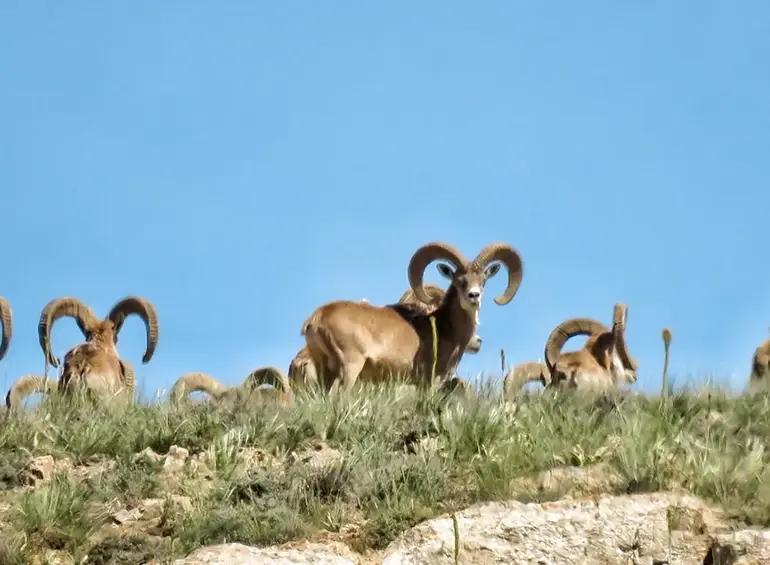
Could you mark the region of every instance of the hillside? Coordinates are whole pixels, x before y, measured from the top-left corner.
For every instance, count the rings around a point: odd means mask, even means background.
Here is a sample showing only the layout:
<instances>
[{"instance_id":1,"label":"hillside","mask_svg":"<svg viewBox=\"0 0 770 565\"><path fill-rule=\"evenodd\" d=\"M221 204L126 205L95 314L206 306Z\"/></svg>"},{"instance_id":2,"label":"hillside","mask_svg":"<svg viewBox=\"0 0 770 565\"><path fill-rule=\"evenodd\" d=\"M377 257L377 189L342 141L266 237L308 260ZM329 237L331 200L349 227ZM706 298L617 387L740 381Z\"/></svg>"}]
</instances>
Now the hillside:
<instances>
[{"instance_id":1,"label":"hillside","mask_svg":"<svg viewBox=\"0 0 770 565\"><path fill-rule=\"evenodd\" d=\"M0 563L15 565L50 562L95 565L132 565L186 555L197 548L228 541L263 547L303 539L341 542L362 555L375 555L404 531L426 519L485 501L548 501L570 495L684 490L720 506L735 524L770 526L770 395L729 398L716 391L678 394L662 399L633 395L592 396L551 393L524 395L504 404L495 393L483 391L471 398L424 396L407 387L367 387L343 398L299 397L290 408L255 401L239 405L136 405L126 409L100 408L50 398L32 412L6 415L0 433ZM554 468L564 470L557 480L543 480L537 473Z\"/></svg>"}]
</instances>

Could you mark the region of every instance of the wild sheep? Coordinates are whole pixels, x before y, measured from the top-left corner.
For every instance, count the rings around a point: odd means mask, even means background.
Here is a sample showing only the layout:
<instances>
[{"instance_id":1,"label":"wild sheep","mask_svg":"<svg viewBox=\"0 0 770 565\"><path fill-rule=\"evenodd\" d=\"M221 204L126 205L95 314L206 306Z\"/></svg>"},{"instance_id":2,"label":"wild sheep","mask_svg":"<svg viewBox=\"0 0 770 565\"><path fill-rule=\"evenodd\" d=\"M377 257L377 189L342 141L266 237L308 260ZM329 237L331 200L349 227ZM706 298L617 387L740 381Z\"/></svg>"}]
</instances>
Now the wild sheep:
<instances>
[{"instance_id":1,"label":"wild sheep","mask_svg":"<svg viewBox=\"0 0 770 565\"><path fill-rule=\"evenodd\" d=\"M291 384L294 389L304 388L318 384L317 374L307 346L303 346L289 364L288 375ZM440 287L433 284L425 284L424 287L430 299L429 303L420 302L411 289L407 289L398 300L398 304L408 305L416 311L421 311L427 314L435 310L440 304L446 292ZM477 354L481 349L482 339L475 333L464 353ZM368 303L367 299L362 299L362 303Z\"/></svg>"},{"instance_id":2,"label":"wild sheep","mask_svg":"<svg viewBox=\"0 0 770 565\"><path fill-rule=\"evenodd\" d=\"M754 392L766 390L768 389L770 373L770 338L764 341L756 348L752 358L752 367L749 382L749 391Z\"/></svg>"},{"instance_id":3,"label":"wild sheep","mask_svg":"<svg viewBox=\"0 0 770 565\"><path fill-rule=\"evenodd\" d=\"M413 256L408 268L410 286L419 301L430 304L430 298L423 284L424 271L431 262L439 260L451 263L454 268L441 262L437 271L452 282L439 305L432 313L418 311L406 304L395 304L380 307L348 301L334 301L316 308L302 325L301 334L305 336L309 352L327 390L350 389L360 376L366 381L382 381L395 373L408 374L413 384L430 387L433 371L439 381L453 374L476 331L484 286L488 279L498 273L502 263L508 271L508 284L502 295L494 299L498 305L508 304L514 297L521 283L523 271L520 255L508 244L494 243L483 248L473 261L469 261L450 244L434 242L420 247ZM434 324L437 337L437 354L434 368Z\"/></svg>"},{"instance_id":4,"label":"wild sheep","mask_svg":"<svg viewBox=\"0 0 770 565\"><path fill-rule=\"evenodd\" d=\"M212 377L204 373L196 372L187 373L178 379L173 386L170 395L171 402L177 403L187 400L191 392L201 391L206 392L213 400L221 402L237 402L256 397L284 404L289 404L291 396L291 388L287 378L279 369L272 367L267 367L256 370L249 374L240 386L232 387L226 387ZM274 388L259 388L263 384L270 384Z\"/></svg>"},{"instance_id":5,"label":"wild sheep","mask_svg":"<svg viewBox=\"0 0 770 565\"><path fill-rule=\"evenodd\" d=\"M547 340L545 348L545 363L527 362L514 367L506 376L504 387L506 394L510 394L527 382L539 381L546 387L561 387L577 389L604 388L621 383L634 383L636 379L637 362L630 357L625 341L625 331L627 315L627 307L623 304L616 304L613 313L613 326L611 330L598 321L587 318L574 318L561 323L552 331ZM578 335L588 335L588 339L581 350L562 353L562 349L567 340Z\"/></svg>"},{"instance_id":6,"label":"wild sheep","mask_svg":"<svg viewBox=\"0 0 770 565\"><path fill-rule=\"evenodd\" d=\"M58 368L58 361L51 352L50 333L56 320L66 316L73 317L86 338L85 342L74 347L65 355L63 369L58 384L59 392L87 391L101 397L122 394L129 402L133 397L135 386L134 370L131 364L120 359L116 347L119 333L127 316L135 314L141 317L145 323L148 343L141 363L146 364L151 360L158 342L158 322L155 308L147 299L131 296L117 302L104 320L100 320L89 307L76 298L64 297L52 300L43 308L38 327L39 341L47 362Z\"/></svg>"},{"instance_id":7,"label":"wild sheep","mask_svg":"<svg viewBox=\"0 0 770 565\"><path fill-rule=\"evenodd\" d=\"M0 335L0 360L2 360L6 354L12 337L12 313L10 305L7 299L0 297L0 321L2 325L2 332Z\"/></svg>"}]
</instances>

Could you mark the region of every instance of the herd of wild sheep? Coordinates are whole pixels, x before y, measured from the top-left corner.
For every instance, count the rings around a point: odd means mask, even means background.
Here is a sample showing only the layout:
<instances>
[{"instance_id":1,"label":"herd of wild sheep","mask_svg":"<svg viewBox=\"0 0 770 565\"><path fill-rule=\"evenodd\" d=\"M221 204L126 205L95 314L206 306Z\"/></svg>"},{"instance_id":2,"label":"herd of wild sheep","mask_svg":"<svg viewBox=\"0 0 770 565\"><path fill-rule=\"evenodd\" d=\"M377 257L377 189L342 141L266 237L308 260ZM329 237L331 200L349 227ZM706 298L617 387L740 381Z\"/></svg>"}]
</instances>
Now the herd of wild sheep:
<instances>
[{"instance_id":1,"label":"herd of wild sheep","mask_svg":"<svg viewBox=\"0 0 770 565\"><path fill-rule=\"evenodd\" d=\"M171 390L171 400L181 401L194 391L205 391L214 399L256 394L288 404L294 391L312 386L332 394L337 389L350 389L359 378L365 382L380 382L401 375L411 384L451 391L467 384L456 376L457 367L464 353L478 353L482 340L476 333L485 282L505 266L508 276L506 290L493 300L499 305L506 305L515 297L524 276L520 254L507 243L490 243L470 262L455 246L435 241L418 248L408 265L409 288L394 305L376 306L365 301L333 301L316 308L300 327L306 343L289 365L288 374L270 366L253 371L241 386L228 388L204 373L187 373L178 379ZM146 323L147 343L142 362L148 364L158 343L158 316L152 303L141 297L127 297L118 302L102 320L85 304L73 296L53 299L43 308L38 327L39 341L45 357L45 375L23 375L11 387L6 397L7 408L18 409L29 394L57 391L63 394L88 392L98 398L117 397L129 402L134 398L135 378L132 364L120 358L116 346L118 335L127 315L138 314ZM582 389L601 389L635 382L638 363L631 357L625 339L627 305L615 304L611 328L591 318L573 318L560 323L547 337L543 362L527 362L516 366L505 376L505 392L520 389L526 382L539 381L543 386ZM59 367L59 360L51 353L50 334L54 321L67 315L75 319L86 340L66 353L57 381L47 379L48 366ZM770 367L770 338L754 351L750 385L760 384ZM12 334L12 316L9 302L0 296L0 317L2 321L1 360L8 350ZM422 282L426 267L436 260L439 273L451 282L447 290ZM581 350L561 353L567 340L576 335L589 336ZM666 328L662 333L664 344L664 383L667 369L671 332Z\"/></svg>"}]
</instances>

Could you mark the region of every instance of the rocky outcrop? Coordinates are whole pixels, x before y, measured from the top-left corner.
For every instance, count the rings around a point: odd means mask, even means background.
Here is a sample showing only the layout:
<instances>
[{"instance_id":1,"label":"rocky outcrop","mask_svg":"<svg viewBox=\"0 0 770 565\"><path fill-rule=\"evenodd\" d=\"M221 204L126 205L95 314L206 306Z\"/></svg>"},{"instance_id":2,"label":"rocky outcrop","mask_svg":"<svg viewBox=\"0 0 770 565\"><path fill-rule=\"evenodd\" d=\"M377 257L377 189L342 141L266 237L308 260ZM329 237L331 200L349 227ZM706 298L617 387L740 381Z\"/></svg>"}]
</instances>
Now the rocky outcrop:
<instances>
[{"instance_id":1,"label":"rocky outcrop","mask_svg":"<svg viewBox=\"0 0 770 565\"><path fill-rule=\"evenodd\" d=\"M374 561L355 554L342 544L306 544L300 547L295 545L272 548L253 548L238 544L227 544L205 548L177 561L173 565L297 564L360 565L367 563L382 563L386 565L454 565L456 547L458 563L469 565L753 565L770 563L770 532L755 530L736 530L733 524L717 509L690 495L671 492L620 496L601 496L539 504L514 502L480 504L448 516L428 520L401 535Z\"/></svg>"}]
</instances>

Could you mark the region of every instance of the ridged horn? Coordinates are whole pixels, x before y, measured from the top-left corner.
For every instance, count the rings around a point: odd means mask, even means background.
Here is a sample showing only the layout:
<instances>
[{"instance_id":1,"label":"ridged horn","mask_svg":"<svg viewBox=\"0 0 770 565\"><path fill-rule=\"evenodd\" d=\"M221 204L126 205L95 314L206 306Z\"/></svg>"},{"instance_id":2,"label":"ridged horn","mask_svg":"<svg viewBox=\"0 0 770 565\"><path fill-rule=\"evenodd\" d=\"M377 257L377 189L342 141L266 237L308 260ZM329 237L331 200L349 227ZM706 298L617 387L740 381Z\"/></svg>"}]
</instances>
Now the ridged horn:
<instances>
[{"instance_id":1,"label":"ridged horn","mask_svg":"<svg viewBox=\"0 0 770 565\"><path fill-rule=\"evenodd\" d=\"M428 265L434 261L439 260L443 260L452 263L456 269L463 269L467 268L468 262L461 252L452 245L442 242L431 242L421 247L415 252L410 261L408 268L408 275L410 287L414 292L417 299L422 302L428 304L431 300L425 289L423 284L424 272Z\"/></svg>"},{"instance_id":2,"label":"ridged horn","mask_svg":"<svg viewBox=\"0 0 770 565\"><path fill-rule=\"evenodd\" d=\"M6 354L11 340L13 330L12 325L12 313L10 305L7 299L0 297L0 321L2 324L2 333L0 339L0 359L1 361Z\"/></svg>"},{"instance_id":3,"label":"ridged horn","mask_svg":"<svg viewBox=\"0 0 770 565\"><path fill-rule=\"evenodd\" d=\"M119 362L120 365L124 383L127 390L128 390L130 399L133 399L134 394L135 390L135 374L133 366L130 362L121 359Z\"/></svg>"},{"instance_id":4,"label":"ridged horn","mask_svg":"<svg viewBox=\"0 0 770 565\"><path fill-rule=\"evenodd\" d=\"M287 393L291 392L291 386L288 377L281 371L277 368L271 366L257 369L253 371L244 379L243 388L251 390L258 388L261 384L268 384Z\"/></svg>"},{"instance_id":5,"label":"ridged horn","mask_svg":"<svg viewBox=\"0 0 770 565\"><path fill-rule=\"evenodd\" d=\"M174 384L170 392L170 397L173 403L188 399L190 393L201 391L205 392L214 398L220 396L227 388L212 377L204 373L198 372L190 372L180 377Z\"/></svg>"},{"instance_id":6,"label":"ridged horn","mask_svg":"<svg viewBox=\"0 0 770 565\"><path fill-rule=\"evenodd\" d=\"M549 374L551 374L563 347L566 342L571 338L578 335L593 335L611 331L605 325L593 319L585 318L574 318L563 322L553 329L547 340L544 353L546 365L548 369Z\"/></svg>"},{"instance_id":7,"label":"ridged horn","mask_svg":"<svg viewBox=\"0 0 770 565\"><path fill-rule=\"evenodd\" d=\"M517 392L527 383L536 381L542 382L545 387L550 382L550 374L547 366L543 362L524 362L517 365L510 370L506 375L504 379L504 395L507 397Z\"/></svg>"},{"instance_id":8,"label":"ridged horn","mask_svg":"<svg viewBox=\"0 0 770 565\"><path fill-rule=\"evenodd\" d=\"M9 390L6 396L6 406L10 409L21 409L24 401L30 394L37 393L42 393L47 394L55 390L58 382L47 379L39 375L28 374L21 377L15 381Z\"/></svg>"},{"instance_id":9,"label":"ridged horn","mask_svg":"<svg viewBox=\"0 0 770 565\"><path fill-rule=\"evenodd\" d=\"M93 327L98 324L99 320L88 306L78 299L73 297L61 297L50 301L44 308L41 314L38 327L39 342L48 363L54 367L58 367L58 361L51 352L50 335L54 322L60 318L67 316L74 317L81 331L86 338Z\"/></svg>"},{"instance_id":10,"label":"ridged horn","mask_svg":"<svg viewBox=\"0 0 770 565\"><path fill-rule=\"evenodd\" d=\"M518 252L507 244L498 242L490 244L482 249L472 263L472 265L482 271L491 263L495 261L499 261L504 264L508 272L508 280L506 289L500 296L493 298L497 305L506 305L513 299L519 288L522 281L523 273L523 266L521 258Z\"/></svg>"},{"instance_id":11,"label":"ridged horn","mask_svg":"<svg viewBox=\"0 0 770 565\"><path fill-rule=\"evenodd\" d=\"M638 365L636 361L632 359L628 351L625 340L625 331L627 319L627 305L620 303L614 305L613 318L613 328L612 330L616 349L623 364L626 368L632 369L636 369Z\"/></svg>"},{"instance_id":12,"label":"ridged horn","mask_svg":"<svg viewBox=\"0 0 770 565\"><path fill-rule=\"evenodd\" d=\"M433 308L438 307L443 299L445 294L445 290L437 285L429 283L427 284L423 284L423 287L430 300L427 305ZM401 296L397 302L401 304L424 303L420 302L415 293L410 287Z\"/></svg>"},{"instance_id":13,"label":"ridged horn","mask_svg":"<svg viewBox=\"0 0 770 565\"><path fill-rule=\"evenodd\" d=\"M151 360L158 342L158 322L156 310L151 302L143 298L134 296L130 296L123 299L115 304L108 315L108 319L112 321L115 327L115 333L118 334L127 316L135 314L142 318L146 326L147 338L146 350L142 359L142 363L145 364Z\"/></svg>"}]
</instances>

